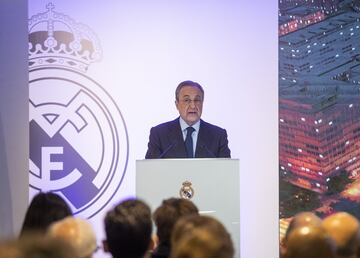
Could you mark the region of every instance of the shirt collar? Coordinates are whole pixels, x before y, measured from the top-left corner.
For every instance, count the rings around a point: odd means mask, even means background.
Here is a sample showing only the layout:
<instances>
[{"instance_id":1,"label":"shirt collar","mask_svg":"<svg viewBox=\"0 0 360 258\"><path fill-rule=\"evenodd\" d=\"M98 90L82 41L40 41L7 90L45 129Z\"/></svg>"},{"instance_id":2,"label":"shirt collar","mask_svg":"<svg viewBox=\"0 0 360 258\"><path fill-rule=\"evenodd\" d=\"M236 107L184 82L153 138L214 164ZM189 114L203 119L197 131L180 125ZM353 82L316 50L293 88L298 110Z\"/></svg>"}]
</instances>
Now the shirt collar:
<instances>
[{"instance_id":1,"label":"shirt collar","mask_svg":"<svg viewBox=\"0 0 360 258\"><path fill-rule=\"evenodd\" d=\"M184 133L184 129L185 131L189 126L180 116L179 120L181 128L181 129ZM196 130L194 131L197 132L199 131L200 124L200 120L198 121L190 127L192 127Z\"/></svg>"}]
</instances>

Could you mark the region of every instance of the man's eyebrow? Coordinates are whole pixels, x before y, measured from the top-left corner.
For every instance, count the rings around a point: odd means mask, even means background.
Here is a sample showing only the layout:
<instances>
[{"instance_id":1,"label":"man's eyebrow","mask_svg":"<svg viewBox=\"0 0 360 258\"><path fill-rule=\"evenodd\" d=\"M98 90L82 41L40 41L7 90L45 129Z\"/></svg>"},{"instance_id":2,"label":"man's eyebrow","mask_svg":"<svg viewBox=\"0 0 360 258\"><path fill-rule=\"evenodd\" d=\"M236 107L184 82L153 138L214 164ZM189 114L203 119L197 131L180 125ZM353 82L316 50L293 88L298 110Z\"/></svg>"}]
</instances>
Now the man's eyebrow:
<instances>
[{"instance_id":1,"label":"man's eyebrow","mask_svg":"<svg viewBox=\"0 0 360 258\"><path fill-rule=\"evenodd\" d=\"M200 97L201 99L201 95L198 95L198 94L193 97ZM190 97L190 95L185 95L182 97Z\"/></svg>"}]
</instances>

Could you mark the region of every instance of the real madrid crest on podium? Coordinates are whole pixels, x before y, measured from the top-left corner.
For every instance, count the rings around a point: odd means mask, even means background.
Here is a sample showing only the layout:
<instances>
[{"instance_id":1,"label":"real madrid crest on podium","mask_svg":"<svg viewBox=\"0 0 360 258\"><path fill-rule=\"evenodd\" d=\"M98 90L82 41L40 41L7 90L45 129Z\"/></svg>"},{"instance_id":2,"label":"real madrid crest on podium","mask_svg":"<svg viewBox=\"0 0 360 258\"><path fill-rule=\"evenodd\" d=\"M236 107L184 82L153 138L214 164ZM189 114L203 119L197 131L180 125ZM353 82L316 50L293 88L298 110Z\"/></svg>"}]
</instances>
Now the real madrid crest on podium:
<instances>
[{"instance_id":1,"label":"real madrid crest on podium","mask_svg":"<svg viewBox=\"0 0 360 258\"><path fill-rule=\"evenodd\" d=\"M29 22L29 86L30 168L29 175L30 191L32 195L40 191L53 191L65 198L71 207L74 213L86 218L92 217L108 203L122 183L128 162L128 139L126 126L122 115L117 105L102 85L87 75L90 64L101 61L102 55L100 43L95 34L85 25L77 22L72 18L64 14L54 11L55 6L50 2L46 7L46 11L32 16Z\"/></svg>"},{"instance_id":2,"label":"real madrid crest on podium","mask_svg":"<svg viewBox=\"0 0 360 258\"><path fill-rule=\"evenodd\" d=\"M188 181L186 181L182 183L182 186L179 193L181 198L184 199L189 199L193 198L194 194L194 189L192 187L192 183Z\"/></svg>"}]
</instances>

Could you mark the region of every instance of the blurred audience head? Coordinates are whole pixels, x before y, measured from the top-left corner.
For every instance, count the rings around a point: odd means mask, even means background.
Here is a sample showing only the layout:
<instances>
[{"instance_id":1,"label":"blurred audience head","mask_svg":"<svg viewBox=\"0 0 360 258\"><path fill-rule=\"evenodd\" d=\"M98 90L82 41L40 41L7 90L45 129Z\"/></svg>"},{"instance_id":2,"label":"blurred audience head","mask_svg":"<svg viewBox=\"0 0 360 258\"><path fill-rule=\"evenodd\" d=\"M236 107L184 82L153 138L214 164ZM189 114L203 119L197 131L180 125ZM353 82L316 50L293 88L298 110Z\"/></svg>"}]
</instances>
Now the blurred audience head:
<instances>
[{"instance_id":1,"label":"blurred audience head","mask_svg":"<svg viewBox=\"0 0 360 258\"><path fill-rule=\"evenodd\" d=\"M0 242L0 258L22 258L22 256L23 256L18 244L19 241L4 241Z\"/></svg>"},{"instance_id":2,"label":"blurred audience head","mask_svg":"<svg viewBox=\"0 0 360 258\"><path fill-rule=\"evenodd\" d=\"M337 248L337 253L339 257L356 257L358 250L360 246L360 226L358 221L355 217L348 213L344 212L340 212L332 214L324 219L322 224L324 228L328 233L335 241Z\"/></svg>"},{"instance_id":3,"label":"blurred audience head","mask_svg":"<svg viewBox=\"0 0 360 258\"><path fill-rule=\"evenodd\" d=\"M76 254L75 258L90 258L96 249L97 246L96 241L96 236L90 223L85 220L78 218L68 217L64 219L54 223L50 225L47 235L51 238L57 239L61 239L65 241L70 245L71 245Z\"/></svg>"},{"instance_id":4,"label":"blurred audience head","mask_svg":"<svg viewBox=\"0 0 360 258\"><path fill-rule=\"evenodd\" d=\"M105 221L105 227L106 239L104 242L104 249L112 254L113 258L139 258L144 256L151 243L152 224L151 215L151 211L148 205L139 200L126 200L116 206L106 214Z\"/></svg>"},{"instance_id":5,"label":"blurred audience head","mask_svg":"<svg viewBox=\"0 0 360 258\"><path fill-rule=\"evenodd\" d=\"M193 202L184 199L176 198L171 198L163 201L161 205L154 211L153 217L157 230L157 234L159 241L160 245L163 243L170 245L171 235L174 226L177 221L182 217L188 215L195 214L199 213L198 209Z\"/></svg>"},{"instance_id":6,"label":"blurred audience head","mask_svg":"<svg viewBox=\"0 0 360 258\"><path fill-rule=\"evenodd\" d=\"M20 234L22 237L24 234L36 232L39 233L45 233L48 227L51 223L72 215L71 209L70 208L62 197L54 193L48 192L46 193L42 192L34 196L27 210L22 227Z\"/></svg>"},{"instance_id":7,"label":"blurred audience head","mask_svg":"<svg viewBox=\"0 0 360 258\"><path fill-rule=\"evenodd\" d=\"M68 243L61 240L48 238L44 234L34 233L30 233L17 240L12 241L4 243L0 243L0 258L71 258L76 257L73 249Z\"/></svg>"},{"instance_id":8,"label":"blurred audience head","mask_svg":"<svg viewBox=\"0 0 360 258\"><path fill-rule=\"evenodd\" d=\"M291 220L284 236L280 241L280 257L282 257L286 249L286 245L287 239L290 233L295 229L299 227L306 226L320 226L322 222L320 218L318 216L311 212L301 212L297 214L291 219Z\"/></svg>"},{"instance_id":9,"label":"blurred audience head","mask_svg":"<svg viewBox=\"0 0 360 258\"><path fill-rule=\"evenodd\" d=\"M204 216L189 216L179 219L174 228L172 238L172 245L171 258L234 258L234 247L230 235L222 224L215 218Z\"/></svg>"},{"instance_id":10,"label":"blurred audience head","mask_svg":"<svg viewBox=\"0 0 360 258\"><path fill-rule=\"evenodd\" d=\"M285 241L293 229L294 229L298 227L307 226L320 226L322 222L320 218L318 216L311 212L300 212L294 216L290 222L286 232L285 235Z\"/></svg>"},{"instance_id":11,"label":"blurred audience head","mask_svg":"<svg viewBox=\"0 0 360 258\"><path fill-rule=\"evenodd\" d=\"M189 215L181 218L177 221L174 227L171 237L171 244L175 244L183 237L192 233L194 229L205 228L210 232L212 232L221 235L221 234L226 235L227 235L226 231L223 225L216 219L212 217L207 216L193 215Z\"/></svg>"},{"instance_id":12,"label":"blurred audience head","mask_svg":"<svg viewBox=\"0 0 360 258\"><path fill-rule=\"evenodd\" d=\"M284 258L336 258L336 248L335 243L327 233L321 226L311 225L306 226L300 226L295 228L290 232L286 241L286 249L283 255Z\"/></svg>"}]
</instances>

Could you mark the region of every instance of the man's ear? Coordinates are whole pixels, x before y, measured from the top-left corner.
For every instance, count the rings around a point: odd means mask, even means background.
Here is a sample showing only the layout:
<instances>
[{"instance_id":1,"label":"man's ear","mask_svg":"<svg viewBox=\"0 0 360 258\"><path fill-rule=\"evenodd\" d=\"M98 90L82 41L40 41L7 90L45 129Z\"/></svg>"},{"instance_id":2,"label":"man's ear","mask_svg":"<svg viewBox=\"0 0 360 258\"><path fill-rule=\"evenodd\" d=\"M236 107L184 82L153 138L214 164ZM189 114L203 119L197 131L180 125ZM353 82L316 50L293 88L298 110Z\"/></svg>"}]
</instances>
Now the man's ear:
<instances>
[{"instance_id":1,"label":"man's ear","mask_svg":"<svg viewBox=\"0 0 360 258\"><path fill-rule=\"evenodd\" d=\"M179 101L175 100L175 105L178 111L178 102Z\"/></svg>"},{"instance_id":2,"label":"man's ear","mask_svg":"<svg viewBox=\"0 0 360 258\"><path fill-rule=\"evenodd\" d=\"M102 241L103 247L104 252L109 253L109 248L107 240L104 240Z\"/></svg>"}]
</instances>

